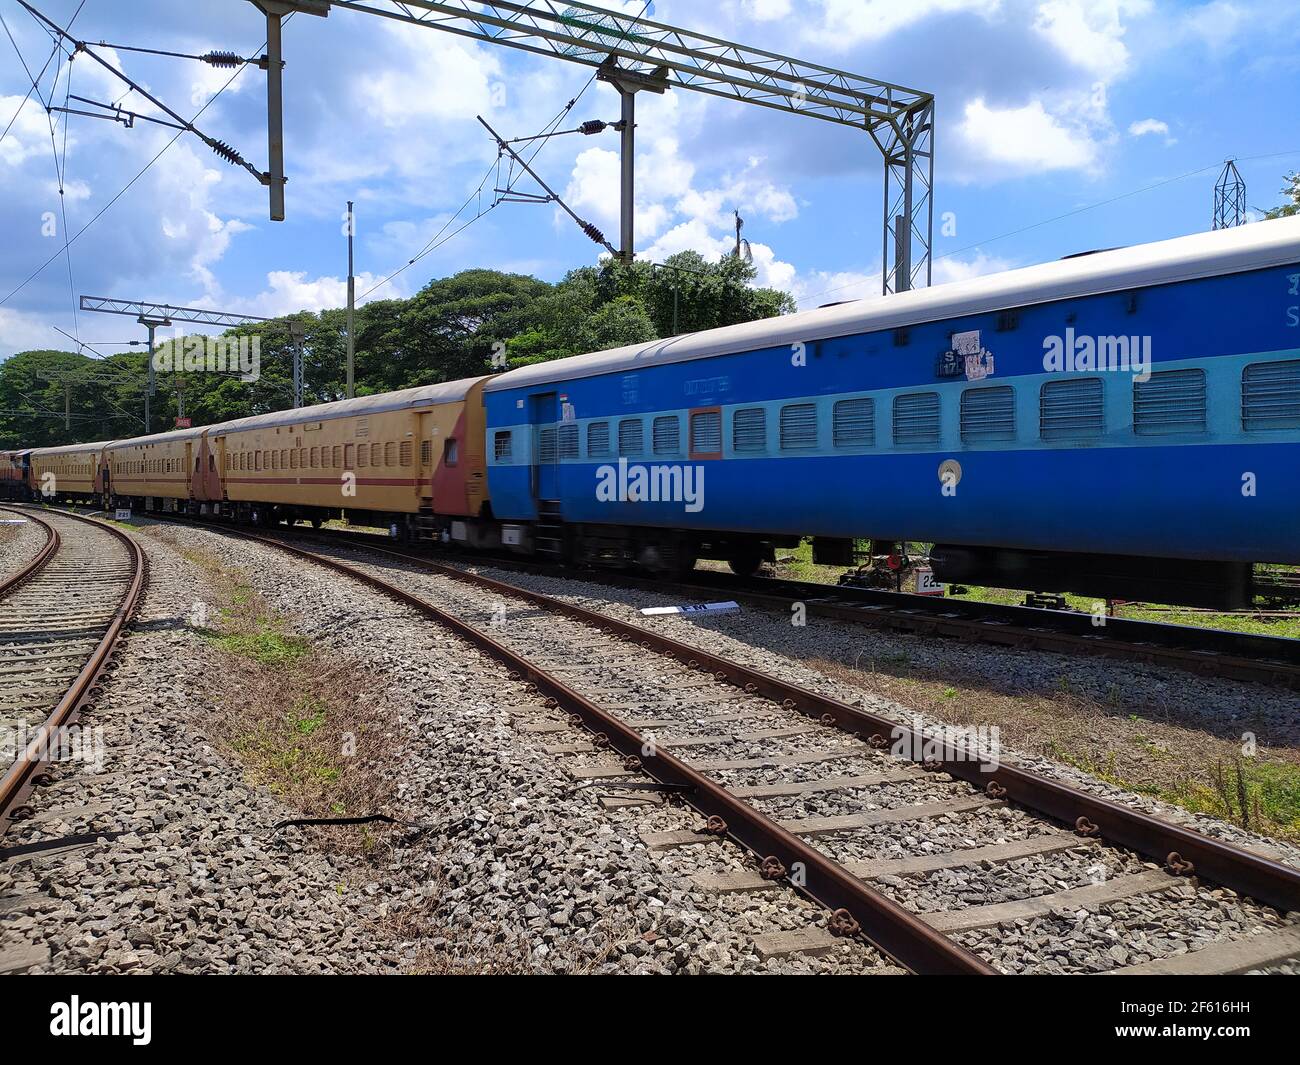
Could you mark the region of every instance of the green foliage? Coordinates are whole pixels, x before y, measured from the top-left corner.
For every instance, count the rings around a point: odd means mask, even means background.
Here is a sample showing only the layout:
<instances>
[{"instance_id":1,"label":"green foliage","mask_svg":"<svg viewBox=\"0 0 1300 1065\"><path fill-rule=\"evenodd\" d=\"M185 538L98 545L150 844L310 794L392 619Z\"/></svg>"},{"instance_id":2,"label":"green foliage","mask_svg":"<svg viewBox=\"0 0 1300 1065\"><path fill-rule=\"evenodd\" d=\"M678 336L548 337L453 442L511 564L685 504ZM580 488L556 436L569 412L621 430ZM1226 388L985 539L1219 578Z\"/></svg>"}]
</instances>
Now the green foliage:
<instances>
[{"instance_id":1,"label":"green foliage","mask_svg":"<svg viewBox=\"0 0 1300 1065\"><path fill-rule=\"evenodd\" d=\"M478 269L431 281L415 297L367 303L355 312L357 394L374 394L488 374L500 369L499 352L510 368L788 313L796 308L788 293L752 287L754 267L732 256L711 264L695 253L681 253L663 265L610 263L573 270L555 285L524 275ZM60 351L31 351L0 362L0 448L94 441L142 435L147 355L142 351L95 359ZM302 325L307 404L331 402L345 397L346 313L342 309L299 313L227 332L225 336L257 338L260 348L260 377L255 383L216 373L160 373L153 401L153 432L165 431L174 424L178 390L183 389L185 412L197 427L290 407L294 343L289 322ZM70 428L64 426L64 387L59 378L71 381Z\"/></svg>"},{"instance_id":2,"label":"green foliage","mask_svg":"<svg viewBox=\"0 0 1300 1065\"><path fill-rule=\"evenodd\" d=\"M1283 195L1289 198L1291 202L1266 213L1266 218L1271 219L1294 216L1300 213L1300 173L1292 172L1286 176L1287 185L1281 190Z\"/></svg>"}]
</instances>

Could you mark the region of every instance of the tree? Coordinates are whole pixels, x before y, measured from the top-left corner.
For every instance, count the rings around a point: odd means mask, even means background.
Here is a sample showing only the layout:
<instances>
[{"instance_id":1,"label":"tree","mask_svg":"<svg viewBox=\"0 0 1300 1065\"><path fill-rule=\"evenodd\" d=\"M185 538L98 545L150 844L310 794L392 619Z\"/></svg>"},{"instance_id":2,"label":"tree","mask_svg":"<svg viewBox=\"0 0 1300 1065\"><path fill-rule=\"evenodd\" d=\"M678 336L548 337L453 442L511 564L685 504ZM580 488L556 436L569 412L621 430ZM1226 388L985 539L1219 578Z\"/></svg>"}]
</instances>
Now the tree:
<instances>
[{"instance_id":1,"label":"tree","mask_svg":"<svg viewBox=\"0 0 1300 1065\"><path fill-rule=\"evenodd\" d=\"M355 321L357 394L366 395L484 375L508 367L520 366L788 313L796 308L788 293L753 287L754 267L732 256L712 263L688 251L659 266L614 262L572 270L555 285L525 275L473 269L430 282L412 298L377 301L358 308ZM130 437L142 434L147 355L140 351L98 359L57 351L32 351L0 363L0 447L31 446ZM248 382L233 374L180 369L160 372L152 405L154 432L171 428L181 390L186 413L197 427L288 408L292 402L293 322L302 332L306 404L339 400L345 396L346 312L332 308L318 314L305 311L228 331L225 340L256 342L259 375ZM66 378L71 429L63 427Z\"/></svg>"},{"instance_id":2,"label":"tree","mask_svg":"<svg viewBox=\"0 0 1300 1065\"><path fill-rule=\"evenodd\" d=\"M0 363L0 448L51 446L55 444L89 442L136 434L142 431L142 409L146 364L143 352L98 359L52 349L21 352Z\"/></svg>"},{"instance_id":3,"label":"tree","mask_svg":"<svg viewBox=\"0 0 1300 1065\"><path fill-rule=\"evenodd\" d=\"M635 295L643 301L659 336L665 337L715 328L791 313L797 308L792 296L776 290L750 287L757 274L753 265L731 255L711 264L696 252L682 252L668 258L664 264L635 263L630 265L611 261L605 265L598 282L606 300L622 295Z\"/></svg>"},{"instance_id":4,"label":"tree","mask_svg":"<svg viewBox=\"0 0 1300 1065\"><path fill-rule=\"evenodd\" d=\"M1283 195L1289 197L1291 202L1267 212L1265 218L1272 219L1294 216L1300 213L1300 173L1292 172L1286 176L1287 185L1281 191Z\"/></svg>"}]
</instances>

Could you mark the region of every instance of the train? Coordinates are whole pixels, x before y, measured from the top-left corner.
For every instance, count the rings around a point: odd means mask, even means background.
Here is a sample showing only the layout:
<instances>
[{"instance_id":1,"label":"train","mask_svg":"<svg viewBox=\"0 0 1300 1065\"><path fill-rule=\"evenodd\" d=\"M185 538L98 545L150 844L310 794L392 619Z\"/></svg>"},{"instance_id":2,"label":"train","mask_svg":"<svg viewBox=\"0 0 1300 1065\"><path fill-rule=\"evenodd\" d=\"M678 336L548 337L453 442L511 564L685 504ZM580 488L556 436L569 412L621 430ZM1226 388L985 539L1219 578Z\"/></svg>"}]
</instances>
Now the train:
<instances>
[{"instance_id":1,"label":"train","mask_svg":"<svg viewBox=\"0 0 1300 1065\"><path fill-rule=\"evenodd\" d=\"M679 575L708 558L750 575L781 551L811 537L815 561L848 566L861 543L926 543L937 580L1223 608L1249 605L1260 564L1300 565L1300 513L1293 472L1300 457L1300 217L1109 250L914 291L541 363L496 374L126 440L0 453L0 493L203 515L258 525L345 520L388 528L393 536L597 566Z\"/></svg>"}]
</instances>

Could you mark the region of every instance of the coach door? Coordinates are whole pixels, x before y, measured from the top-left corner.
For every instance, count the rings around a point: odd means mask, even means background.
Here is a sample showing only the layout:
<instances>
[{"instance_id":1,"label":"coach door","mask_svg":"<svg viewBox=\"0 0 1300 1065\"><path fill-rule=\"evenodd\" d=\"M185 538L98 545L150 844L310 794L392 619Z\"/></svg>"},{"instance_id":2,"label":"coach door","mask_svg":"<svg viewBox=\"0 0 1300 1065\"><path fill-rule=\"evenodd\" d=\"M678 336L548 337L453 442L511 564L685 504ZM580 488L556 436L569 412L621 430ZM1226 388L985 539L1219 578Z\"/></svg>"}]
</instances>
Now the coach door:
<instances>
[{"instance_id":1,"label":"coach door","mask_svg":"<svg viewBox=\"0 0 1300 1065\"><path fill-rule=\"evenodd\" d=\"M530 420L532 425L532 490L534 499L538 501L550 501L559 499L558 443L557 438L558 398L556 393L531 396Z\"/></svg>"},{"instance_id":2,"label":"coach door","mask_svg":"<svg viewBox=\"0 0 1300 1065\"><path fill-rule=\"evenodd\" d=\"M420 412L418 416L419 448L418 460L419 464L419 495L422 502L433 498L435 470L434 461L437 430L432 412Z\"/></svg>"}]
</instances>

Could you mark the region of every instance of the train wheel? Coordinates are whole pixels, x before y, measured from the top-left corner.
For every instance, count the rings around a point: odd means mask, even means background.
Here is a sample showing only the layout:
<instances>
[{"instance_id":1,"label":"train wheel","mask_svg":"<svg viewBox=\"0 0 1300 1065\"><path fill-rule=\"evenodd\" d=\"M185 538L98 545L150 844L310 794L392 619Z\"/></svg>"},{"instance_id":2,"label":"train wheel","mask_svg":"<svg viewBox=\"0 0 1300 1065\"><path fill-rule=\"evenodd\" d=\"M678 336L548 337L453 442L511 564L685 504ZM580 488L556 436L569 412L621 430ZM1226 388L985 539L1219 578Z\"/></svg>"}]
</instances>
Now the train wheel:
<instances>
[{"instance_id":1,"label":"train wheel","mask_svg":"<svg viewBox=\"0 0 1300 1065\"><path fill-rule=\"evenodd\" d=\"M762 556L758 549L754 548L737 552L728 558L728 565L734 574L744 577L751 577L758 573L763 563Z\"/></svg>"}]
</instances>

